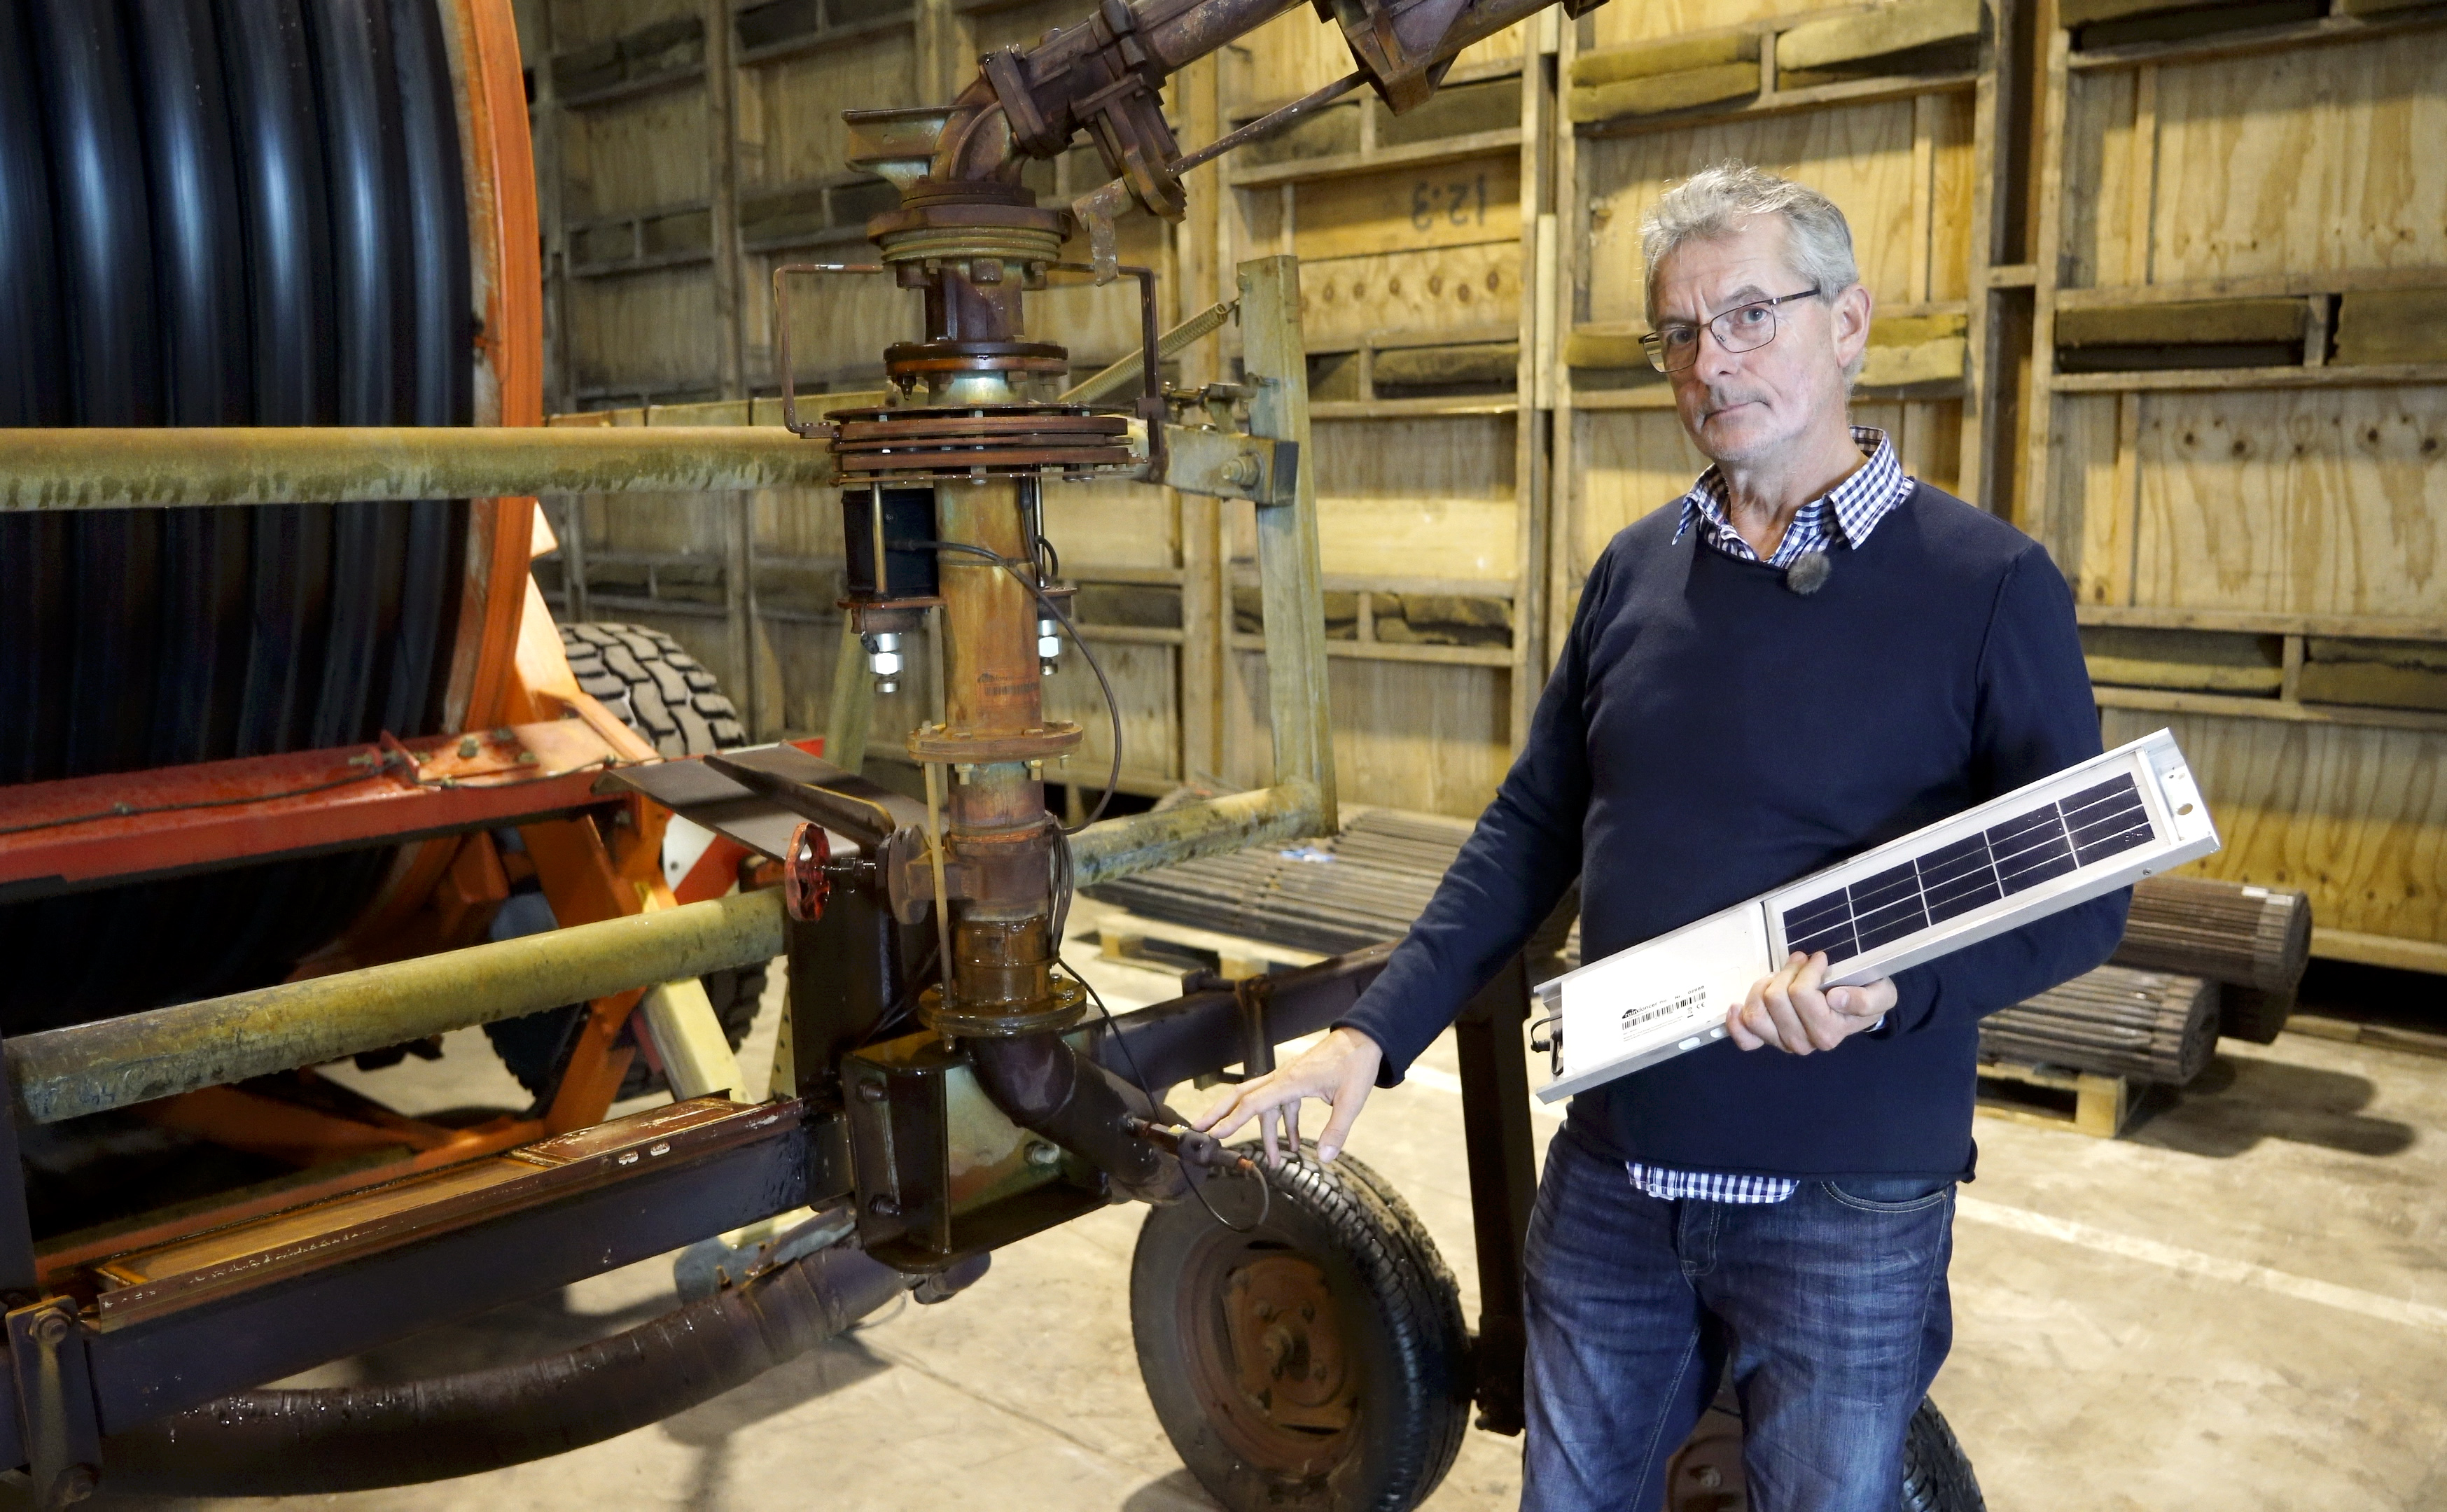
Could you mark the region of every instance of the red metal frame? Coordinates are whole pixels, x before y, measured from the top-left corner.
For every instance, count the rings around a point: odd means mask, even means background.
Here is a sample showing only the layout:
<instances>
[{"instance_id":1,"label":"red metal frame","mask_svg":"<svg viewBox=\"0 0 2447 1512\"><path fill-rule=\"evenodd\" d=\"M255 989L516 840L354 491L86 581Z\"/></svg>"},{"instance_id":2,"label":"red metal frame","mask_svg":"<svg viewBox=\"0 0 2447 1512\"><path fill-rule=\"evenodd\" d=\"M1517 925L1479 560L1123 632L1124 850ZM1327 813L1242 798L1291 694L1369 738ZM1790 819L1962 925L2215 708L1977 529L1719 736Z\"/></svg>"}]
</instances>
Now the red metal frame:
<instances>
[{"instance_id":1,"label":"red metal frame","mask_svg":"<svg viewBox=\"0 0 2447 1512\"><path fill-rule=\"evenodd\" d=\"M0 897L15 898L294 856L511 825L617 800L593 792L601 771L635 759L579 718L471 733L64 780L0 789Z\"/></svg>"}]
</instances>

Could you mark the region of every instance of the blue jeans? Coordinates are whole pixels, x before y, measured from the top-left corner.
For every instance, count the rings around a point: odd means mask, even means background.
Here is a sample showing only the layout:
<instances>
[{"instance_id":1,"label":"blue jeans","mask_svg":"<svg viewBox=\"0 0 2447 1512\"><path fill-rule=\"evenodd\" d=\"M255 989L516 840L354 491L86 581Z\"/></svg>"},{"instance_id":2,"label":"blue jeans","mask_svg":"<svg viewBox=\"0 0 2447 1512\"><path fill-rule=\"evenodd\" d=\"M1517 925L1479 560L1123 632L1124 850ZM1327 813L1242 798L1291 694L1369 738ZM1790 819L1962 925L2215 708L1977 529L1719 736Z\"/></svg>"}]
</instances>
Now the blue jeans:
<instances>
[{"instance_id":1,"label":"blue jeans","mask_svg":"<svg viewBox=\"0 0 2447 1512\"><path fill-rule=\"evenodd\" d=\"M1904 1433L1950 1346L1949 1262L1954 1183L1916 1179L1833 1182L1808 1180L1783 1203L1746 1205L1655 1199L1632 1187L1624 1166L1569 1125L1552 1141L1527 1238L1526 1311L1528 1347L1523 1507L1530 1512L1658 1512L1667 1465L1729 1370L1745 1414L1745 1465L1754 1512L1893 1512L1900 1495Z\"/></svg>"}]
</instances>

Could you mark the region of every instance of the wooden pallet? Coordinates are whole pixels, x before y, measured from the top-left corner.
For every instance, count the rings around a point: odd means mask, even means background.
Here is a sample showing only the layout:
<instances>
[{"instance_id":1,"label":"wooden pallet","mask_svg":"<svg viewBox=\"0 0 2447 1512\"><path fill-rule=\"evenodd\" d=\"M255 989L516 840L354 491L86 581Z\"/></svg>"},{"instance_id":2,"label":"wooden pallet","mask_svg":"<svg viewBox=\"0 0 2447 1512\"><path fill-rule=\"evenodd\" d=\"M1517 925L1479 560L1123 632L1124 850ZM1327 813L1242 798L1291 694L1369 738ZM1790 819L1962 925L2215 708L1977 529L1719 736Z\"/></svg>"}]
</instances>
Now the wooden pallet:
<instances>
[{"instance_id":1,"label":"wooden pallet","mask_svg":"<svg viewBox=\"0 0 2447 1512\"><path fill-rule=\"evenodd\" d=\"M1978 1070L1980 1085L1977 1107L1982 1114L2036 1125L2067 1129L2096 1138L2112 1139L2119 1136L2138 1104L2142 1084L2136 1079L1997 1061L1982 1061Z\"/></svg>"},{"instance_id":2,"label":"wooden pallet","mask_svg":"<svg viewBox=\"0 0 2447 1512\"><path fill-rule=\"evenodd\" d=\"M1319 954L1139 916L1083 898L1073 903L1074 913L1081 916L1071 927L1074 936L1092 927L1102 957L1163 971L1212 970L1229 981L1313 964L1326 957Z\"/></svg>"}]
</instances>

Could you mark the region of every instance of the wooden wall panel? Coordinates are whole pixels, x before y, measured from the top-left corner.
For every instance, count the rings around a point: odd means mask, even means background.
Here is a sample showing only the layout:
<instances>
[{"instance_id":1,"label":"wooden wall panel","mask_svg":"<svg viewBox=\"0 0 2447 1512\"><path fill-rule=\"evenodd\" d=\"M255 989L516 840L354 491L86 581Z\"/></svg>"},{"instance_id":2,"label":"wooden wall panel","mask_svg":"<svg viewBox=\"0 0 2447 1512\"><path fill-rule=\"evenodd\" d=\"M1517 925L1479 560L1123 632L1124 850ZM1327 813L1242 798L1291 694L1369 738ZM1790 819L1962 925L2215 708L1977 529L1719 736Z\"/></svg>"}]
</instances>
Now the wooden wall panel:
<instances>
[{"instance_id":1,"label":"wooden wall panel","mask_svg":"<svg viewBox=\"0 0 2447 1512\"><path fill-rule=\"evenodd\" d=\"M1047 534L1062 553L1065 572L1074 575L1097 569L1166 570L1180 567L1178 497L1165 489L1133 483L1092 484L1053 482L1044 488Z\"/></svg>"},{"instance_id":2,"label":"wooden wall panel","mask_svg":"<svg viewBox=\"0 0 2447 1512\"><path fill-rule=\"evenodd\" d=\"M1490 591L1508 592L1518 564L1512 420L1508 415L1412 420L1318 421L1314 425L1321 555L1327 574L1486 580Z\"/></svg>"},{"instance_id":3,"label":"wooden wall panel","mask_svg":"<svg viewBox=\"0 0 2447 1512\"><path fill-rule=\"evenodd\" d=\"M1509 748L1502 734L1508 721L1510 674L1500 669L1421 665L1336 656L1329 661L1337 784L1345 801L1475 818L1491 799L1510 763ZM1272 781L1272 761L1265 744L1267 683L1262 655L1246 652L1232 655L1231 692L1238 706L1226 723L1227 780L1251 786Z\"/></svg>"},{"instance_id":4,"label":"wooden wall panel","mask_svg":"<svg viewBox=\"0 0 2447 1512\"><path fill-rule=\"evenodd\" d=\"M1408 338L1436 334L1478 334L1493 324L1510 329L1517 319L1521 292L1521 263L1518 241L1382 254L1301 264L1302 329L1312 350L1337 345L1347 349L1379 333Z\"/></svg>"},{"instance_id":5,"label":"wooden wall panel","mask_svg":"<svg viewBox=\"0 0 2447 1512\"><path fill-rule=\"evenodd\" d=\"M1018 47L1024 50L1036 45L1047 31L1058 28L1066 29L1085 23L1093 7L1083 8L1074 0L1027 0L1020 4L970 12L971 43L970 53L977 57L1006 47Z\"/></svg>"},{"instance_id":6,"label":"wooden wall panel","mask_svg":"<svg viewBox=\"0 0 2447 1512\"><path fill-rule=\"evenodd\" d=\"M1338 27L1319 22L1313 9L1299 9L1281 15L1241 40L1228 50L1224 85L1233 107L1286 103L1351 72L1355 66ZM1516 26L1466 48L1454 61L1453 71L1467 77L1471 70L1520 57L1524 27Z\"/></svg>"},{"instance_id":7,"label":"wooden wall panel","mask_svg":"<svg viewBox=\"0 0 2447 1512\"><path fill-rule=\"evenodd\" d=\"M1293 185L1293 251L1306 263L1398 249L1412 251L1491 243L1517 243L1520 236L1520 165L1517 152L1448 163L1315 180Z\"/></svg>"},{"instance_id":8,"label":"wooden wall panel","mask_svg":"<svg viewBox=\"0 0 2447 1512\"><path fill-rule=\"evenodd\" d=\"M826 719L839 632L837 625L769 621L767 627L770 655L760 659L760 665L773 669L772 680L778 690L773 717L778 728L797 731L823 731Z\"/></svg>"},{"instance_id":9,"label":"wooden wall panel","mask_svg":"<svg viewBox=\"0 0 2447 1512\"><path fill-rule=\"evenodd\" d=\"M575 220L702 201L709 195L707 103L702 88L675 88L572 115L564 139L564 215Z\"/></svg>"},{"instance_id":10,"label":"wooden wall panel","mask_svg":"<svg viewBox=\"0 0 2447 1512\"><path fill-rule=\"evenodd\" d=\"M1600 7L1585 22L1592 28L1589 48L1609 48L1699 31L1828 9L1816 0L1653 0L1646 4L1610 4Z\"/></svg>"},{"instance_id":11,"label":"wooden wall panel","mask_svg":"<svg viewBox=\"0 0 2447 1512\"><path fill-rule=\"evenodd\" d=\"M2273 720L2111 709L2104 711L2104 738L2112 747L2166 727L2173 730L2210 803L2225 849L2194 865L2206 875L2265 886L2304 889L2311 895L2315 926L2401 939L2447 943L2447 733L2307 725Z\"/></svg>"},{"instance_id":12,"label":"wooden wall panel","mask_svg":"<svg viewBox=\"0 0 2447 1512\"><path fill-rule=\"evenodd\" d=\"M1913 288L1913 206L1930 201L1925 184L1936 164L1925 152L1917 162L1923 187L1915 186L1914 104L1907 100L1809 112L1724 121L1687 129L1589 142L1581 148L1590 200L1588 236L1581 254L1586 299L1578 318L1593 322L1644 324L1644 266L1639 249L1639 219L1667 188L1700 169L1732 159L1763 167L1816 188L1835 201L1850 221L1863 281L1882 307L1911 305L1925 298ZM1942 96L1936 118L1944 120L1968 111L1967 99ZM1950 167L1946 179L1959 196L1967 177ZM1948 137L1963 134L1960 125L1947 125Z\"/></svg>"},{"instance_id":13,"label":"wooden wall panel","mask_svg":"<svg viewBox=\"0 0 2447 1512\"><path fill-rule=\"evenodd\" d=\"M910 33L896 30L871 33L743 71L738 95L739 168L742 189L792 184L846 173L847 134L843 109L916 102L915 47Z\"/></svg>"},{"instance_id":14,"label":"wooden wall panel","mask_svg":"<svg viewBox=\"0 0 2447 1512\"><path fill-rule=\"evenodd\" d=\"M2062 199L2063 284L2067 287L2134 284L2147 280L2146 255L2135 267L2134 253L2146 253L2146 239L2134 234L2134 183L2151 181L2150 144L2134 138L2136 74L2120 70L2077 77L2067 86L2063 173L2067 183L2079 186Z\"/></svg>"},{"instance_id":15,"label":"wooden wall panel","mask_svg":"<svg viewBox=\"0 0 2447 1512\"><path fill-rule=\"evenodd\" d=\"M1122 716L1123 781L1138 791L1159 793L1181 780L1177 654L1173 647L1100 640L1090 631L1091 646L1114 689ZM1066 767L1049 769L1049 779L1087 787L1091 794L1100 792L1110 767L1112 745L1111 723L1095 678L1075 648L1067 646L1055 674L1045 683L1045 709L1050 717L1073 720L1083 728L1083 741Z\"/></svg>"},{"instance_id":16,"label":"wooden wall panel","mask_svg":"<svg viewBox=\"0 0 2447 1512\"><path fill-rule=\"evenodd\" d=\"M1084 377L1138 348L1140 339L1139 284L1130 278L1099 288L1077 274L1056 274L1054 285L1029 299L1029 339L1057 342L1070 350L1074 377ZM1160 330L1176 320L1181 294L1170 273L1171 226L1141 212L1120 219L1116 227L1119 260L1126 265L1149 266L1158 271L1158 318ZM1086 237L1075 236L1062 248L1065 260L1085 262L1091 254ZM1081 194L1094 187L1092 180L1076 186Z\"/></svg>"},{"instance_id":17,"label":"wooden wall panel","mask_svg":"<svg viewBox=\"0 0 2447 1512\"><path fill-rule=\"evenodd\" d=\"M714 398L720 380L711 370L712 353L703 335L715 319L712 285L703 267L678 267L574 282L568 290L565 331L576 383L581 389L619 391L624 388L666 399L677 392L697 398Z\"/></svg>"},{"instance_id":18,"label":"wooden wall panel","mask_svg":"<svg viewBox=\"0 0 2447 1512\"><path fill-rule=\"evenodd\" d=\"M838 560L844 557L842 511L838 494L832 490L781 489L758 491L755 496L755 542L760 553L787 558Z\"/></svg>"},{"instance_id":19,"label":"wooden wall panel","mask_svg":"<svg viewBox=\"0 0 2447 1512\"><path fill-rule=\"evenodd\" d=\"M2158 169L2149 221L2153 281L2175 282L2277 273L2447 265L2447 33L2432 31L2351 45L2160 68L2154 84Z\"/></svg>"},{"instance_id":20,"label":"wooden wall panel","mask_svg":"<svg viewBox=\"0 0 2447 1512\"><path fill-rule=\"evenodd\" d=\"M2436 387L2143 394L2137 439L2138 506L2134 589L2137 602L2179 608L2254 610L2298 614L2438 614L2447 599L2447 391Z\"/></svg>"},{"instance_id":21,"label":"wooden wall panel","mask_svg":"<svg viewBox=\"0 0 2447 1512\"><path fill-rule=\"evenodd\" d=\"M922 295L897 288L888 277L864 275L793 275L789 282L792 360L802 395L820 387L863 391L882 387L882 351L888 344L922 338ZM863 243L827 252L795 251L749 255L741 291L749 384L759 391L779 393L769 332L773 330L772 268L787 262L863 259L872 250Z\"/></svg>"},{"instance_id":22,"label":"wooden wall panel","mask_svg":"<svg viewBox=\"0 0 2447 1512\"><path fill-rule=\"evenodd\" d=\"M547 0L553 42L560 50L569 50L625 36L649 25L702 12L702 0Z\"/></svg>"},{"instance_id":23,"label":"wooden wall panel","mask_svg":"<svg viewBox=\"0 0 2447 1512\"><path fill-rule=\"evenodd\" d=\"M1573 452L1579 463L1577 506L1565 577L1556 587L1561 601L1575 601L1591 566L1609 540L1625 526L1654 510L1679 499L1708 462L1690 442L1675 410L1584 411L1574 416Z\"/></svg>"},{"instance_id":24,"label":"wooden wall panel","mask_svg":"<svg viewBox=\"0 0 2447 1512\"><path fill-rule=\"evenodd\" d=\"M2051 411L2053 461L2049 473L2053 493L2044 516L2047 527L2042 539L2081 604L2128 604L2132 594L2132 535L2134 513L2131 488L2131 456L2119 444L2121 412L2134 399L2110 393L2061 396Z\"/></svg>"}]
</instances>

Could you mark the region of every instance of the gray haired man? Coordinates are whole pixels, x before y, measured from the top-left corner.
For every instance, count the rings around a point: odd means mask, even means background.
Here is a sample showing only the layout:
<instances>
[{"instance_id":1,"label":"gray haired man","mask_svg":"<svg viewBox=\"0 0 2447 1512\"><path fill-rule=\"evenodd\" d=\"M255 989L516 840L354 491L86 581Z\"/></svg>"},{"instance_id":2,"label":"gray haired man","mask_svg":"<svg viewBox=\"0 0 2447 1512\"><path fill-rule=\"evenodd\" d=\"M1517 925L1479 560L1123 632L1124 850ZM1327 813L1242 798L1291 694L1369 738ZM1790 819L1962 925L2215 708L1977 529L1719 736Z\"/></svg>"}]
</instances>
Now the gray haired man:
<instances>
[{"instance_id":1,"label":"gray haired man","mask_svg":"<svg viewBox=\"0 0 2447 1512\"><path fill-rule=\"evenodd\" d=\"M1327 1040L1201 1120L1219 1133L1313 1095L1333 1105L1317 1151L1337 1154L1372 1087L1392 1084L1581 878L1584 953L1593 959L1657 936L2098 753L2098 732L2066 584L2040 548L2003 522L1904 474L1887 437L1849 424L1849 387L1867 348L1871 312L1842 212L1814 190L1731 163L1701 173L1666 194L1642 223L1653 357L1708 468L1686 495L1622 531L1596 562L1521 755L1421 920ZM1906 1427L1951 1343L1947 1275L1955 1183L1969 1177L1978 1017L2095 967L2114 949L2129 896L2119 892L1885 980L1826 990L1826 956L1795 956L1727 1009L1729 1038L1578 1096L1547 1156L1527 1256L1529 1370L1524 1505L1538 1509L1657 1508L1666 1462L1727 1376L1744 1407L1750 1504L1759 1512L1893 1512Z\"/></svg>"}]
</instances>

